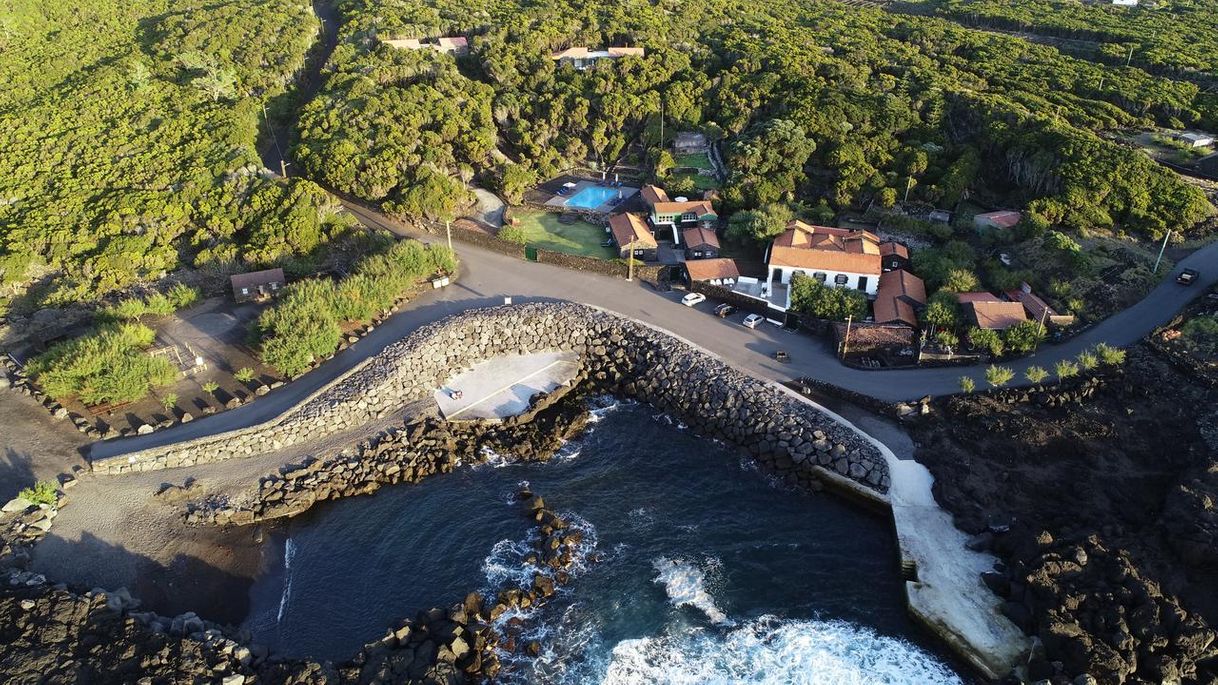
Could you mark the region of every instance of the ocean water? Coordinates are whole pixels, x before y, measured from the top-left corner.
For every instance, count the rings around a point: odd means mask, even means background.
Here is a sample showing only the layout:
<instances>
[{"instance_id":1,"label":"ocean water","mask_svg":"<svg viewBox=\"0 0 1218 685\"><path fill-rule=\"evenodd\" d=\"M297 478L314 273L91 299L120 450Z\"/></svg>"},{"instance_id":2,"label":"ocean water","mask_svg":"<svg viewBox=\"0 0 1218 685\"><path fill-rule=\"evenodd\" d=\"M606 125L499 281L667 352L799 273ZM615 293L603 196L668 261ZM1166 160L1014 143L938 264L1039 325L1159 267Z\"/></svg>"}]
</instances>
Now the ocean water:
<instances>
[{"instance_id":1,"label":"ocean water","mask_svg":"<svg viewBox=\"0 0 1218 685\"><path fill-rule=\"evenodd\" d=\"M274 563L251 589L252 611L247 623L255 639L285 655L340 660L350 657L363 643L380 637L391 622L430 607L451 605L472 589L491 594L511 582L527 583L537 570L526 565L529 525L512 496L524 481L585 534L572 580L548 603L523 615L525 639L538 639L544 648L539 659L503 654L502 683L955 683L963 681L941 652L912 625L904 610L894 537L887 522L830 496L806 494L783 487L730 448L692 436L648 406L624 404L600 410L590 430L547 464L509 465L498 459L414 486L402 486L323 506L289 525L270 552Z\"/></svg>"}]
</instances>

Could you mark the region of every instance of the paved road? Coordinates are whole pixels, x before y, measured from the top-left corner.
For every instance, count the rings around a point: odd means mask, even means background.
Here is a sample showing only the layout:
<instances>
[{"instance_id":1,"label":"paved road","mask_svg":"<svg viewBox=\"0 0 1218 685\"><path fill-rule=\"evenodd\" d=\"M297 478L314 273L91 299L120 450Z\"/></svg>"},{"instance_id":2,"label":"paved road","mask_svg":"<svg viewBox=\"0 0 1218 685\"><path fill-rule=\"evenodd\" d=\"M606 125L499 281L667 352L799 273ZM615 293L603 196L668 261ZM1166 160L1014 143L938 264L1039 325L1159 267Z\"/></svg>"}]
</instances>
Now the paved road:
<instances>
[{"instance_id":1,"label":"paved road","mask_svg":"<svg viewBox=\"0 0 1218 685\"><path fill-rule=\"evenodd\" d=\"M593 305L656 325L696 343L738 367L767 378L782 380L808 376L889 402L957 392L962 374L975 378L978 387L985 387L984 368L887 370L857 370L838 363L830 346L818 338L786 331L767 324L753 331L740 325L740 314L723 321L712 314L710 302L691 308L679 304L680 292L659 293L640 283L523 261L459 242L461 272L457 281L445 289L426 293L359 342L318 369L248 405L149 435L95 444L91 457L107 456L251 425L276 416L348 369L426 323L472 308L500 304L509 296L516 302L539 300L567 300ZM1043 345L1036 355L1008 364L1020 375L1031 364L1050 368L1056 360L1073 357L1099 342L1128 346L1171 318L1186 303L1218 280L1218 246L1217 242L1193 254L1178 265L1199 268L1203 280L1190 288L1176 285L1172 274L1141 302L1061 345ZM366 224L428 241L442 241L442 237L419 233L368 209L352 204L347 207ZM789 351L792 363L781 364L769 358L778 348Z\"/></svg>"}]
</instances>

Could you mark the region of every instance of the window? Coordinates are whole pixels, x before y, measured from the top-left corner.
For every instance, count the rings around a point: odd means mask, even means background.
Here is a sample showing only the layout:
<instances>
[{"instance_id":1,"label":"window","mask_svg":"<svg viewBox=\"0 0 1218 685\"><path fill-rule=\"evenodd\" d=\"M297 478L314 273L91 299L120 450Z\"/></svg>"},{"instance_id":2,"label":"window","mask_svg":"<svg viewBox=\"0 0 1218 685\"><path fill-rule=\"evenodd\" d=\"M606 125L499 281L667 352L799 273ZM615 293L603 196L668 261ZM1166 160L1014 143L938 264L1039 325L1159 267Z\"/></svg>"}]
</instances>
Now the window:
<instances>
[{"instance_id":1,"label":"window","mask_svg":"<svg viewBox=\"0 0 1218 685\"><path fill-rule=\"evenodd\" d=\"M702 251L698 250L694 250L696 251L693 251L693 257L697 258L701 258L703 255Z\"/></svg>"},{"instance_id":2,"label":"window","mask_svg":"<svg viewBox=\"0 0 1218 685\"><path fill-rule=\"evenodd\" d=\"M634 256L637 257L642 257L644 253L644 250L640 249L636 249L635 251L634 249Z\"/></svg>"},{"instance_id":3,"label":"window","mask_svg":"<svg viewBox=\"0 0 1218 685\"><path fill-rule=\"evenodd\" d=\"M697 215L692 212L688 212L682 215L682 221L693 221L697 220Z\"/></svg>"},{"instance_id":4,"label":"window","mask_svg":"<svg viewBox=\"0 0 1218 685\"><path fill-rule=\"evenodd\" d=\"M837 274L835 277L835 284L838 286L843 286L847 284L849 277L845 274Z\"/></svg>"},{"instance_id":5,"label":"window","mask_svg":"<svg viewBox=\"0 0 1218 685\"><path fill-rule=\"evenodd\" d=\"M248 287L244 287L242 288L241 289L241 294L244 295L248 295L249 291Z\"/></svg>"},{"instance_id":6,"label":"window","mask_svg":"<svg viewBox=\"0 0 1218 685\"><path fill-rule=\"evenodd\" d=\"M858 280L858 289L866 292L868 281L868 277L860 276Z\"/></svg>"}]
</instances>

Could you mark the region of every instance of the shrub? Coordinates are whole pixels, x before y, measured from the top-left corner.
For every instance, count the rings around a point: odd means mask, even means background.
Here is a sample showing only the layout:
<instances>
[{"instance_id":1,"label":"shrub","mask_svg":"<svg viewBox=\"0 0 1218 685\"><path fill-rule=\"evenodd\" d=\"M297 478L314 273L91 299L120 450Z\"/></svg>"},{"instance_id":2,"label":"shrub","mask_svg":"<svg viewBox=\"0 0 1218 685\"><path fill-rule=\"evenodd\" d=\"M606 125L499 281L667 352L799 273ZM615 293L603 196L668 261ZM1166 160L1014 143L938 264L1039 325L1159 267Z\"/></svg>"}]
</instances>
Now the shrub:
<instances>
[{"instance_id":1,"label":"shrub","mask_svg":"<svg viewBox=\"0 0 1218 685\"><path fill-rule=\"evenodd\" d=\"M1048 378L1049 374L1045 369L1039 366L1031 366L1026 370L1025 375L1030 382L1034 384L1040 384Z\"/></svg>"},{"instance_id":2,"label":"shrub","mask_svg":"<svg viewBox=\"0 0 1218 685\"><path fill-rule=\"evenodd\" d=\"M214 393L219 387L218 383L211 381L207 381L200 385L203 391L209 393Z\"/></svg>"},{"instance_id":3,"label":"shrub","mask_svg":"<svg viewBox=\"0 0 1218 685\"><path fill-rule=\"evenodd\" d=\"M954 350L958 344L958 337L951 330L940 330L936 333L935 338L936 342L943 347L949 350Z\"/></svg>"},{"instance_id":4,"label":"shrub","mask_svg":"<svg viewBox=\"0 0 1218 685\"><path fill-rule=\"evenodd\" d=\"M1002 338L1007 351L1017 354L1031 352L1045 339L1046 331L1038 321L1026 320L1018 323L1004 331Z\"/></svg>"},{"instance_id":5,"label":"shrub","mask_svg":"<svg viewBox=\"0 0 1218 685\"><path fill-rule=\"evenodd\" d=\"M994 387L1001 387L1007 384L1014 378L1015 374L1013 370L1007 367L990 365L986 370L986 379L989 384Z\"/></svg>"},{"instance_id":6,"label":"shrub","mask_svg":"<svg viewBox=\"0 0 1218 685\"><path fill-rule=\"evenodd\" d=\"M1064 380L1078 375L1079 371L1078 365L1068 360L1061 360L1054 365L1054 371L1059 380Z\"/></svg>"},{"instance_id":7,"label":"shrub","mask_svg":"<svg viewBox=\"0 0 1218 685\"><path fill-rule=\"evenodd\" d=\"M156 335L149 327L139 323L107 324L84 336L58 344L30 361L29 372L48 395L60 399L74 396L87 405L141 400L152 388L170 384L178 377L177 369L164 357L146 354Z\"/></svg>"},{"instance_id":8,"label":"shrub","mask_svg":"<svg viewBox=\"0 0 1218 685\"><path fill-rule=\"evenodd\" d=\"M286 288L276 304L261 314L253 329L259 345L261 360L288 376L293 377L305 372L315 360L333 352L341 339L340 322L366 322L379 312L388 309L396 299L422 279L441 273L453 273L456 268L456 257L444 246L423 244L412 239L392 243L384 252L367 257L358 264L352 274L338 283L330 280L313 279L297 282Z\"/></svg>"},{"instance_id":9,"label":"shrub","mask_svg":"<svg viewBox=\"0 0 1218 685\"><path fill-rule=\"evenodd\" d=\"M1097 367L1099 363L1099 360L1096 354L1087 350L1083 350L1077 357L1079 365L1082 369L1090 371Z\"/></svg>"},{"instance_id":10,"label":"shrub","mask_svg":"<svg viewBox=\"0 0 1218 685\"><path fill-rule=\"evenodd\" d=\"M168 393L161 398L162 407L167 411L172 411L176 406L178 402L178 395L174 393Z\"/></svg>"},{"instance_id":11,"label":"shrub","mask_svg":"<svg viewBox=\"0 0 1218 685\"><path fill-rule=\"evenodd\" d=\"M520 226L509 225L501 228L497 234L500 239L514 244L523 245L528 241L524 231Z\"/></svg>"},{"instance_id":12,"label":"shrub","mask_svg":"<svg viewBox=\"0 0 1218 685\"><path fill-rule=\"evenodd\" d=\"M1202 315L1190 319L1181 329L1181 338L1187 348L1205 355L1218 355L1218 315Z\"/></svg>"},{"instance_id":13,"label":"shrub","mask_svg":"<svg viewBox=\"0 0 1218 685\"><path fill-rule=\"evenodd\" d=\"M19 497L28 501L34 504L41 504L54 505L57 501L57 488L54 483L47 481L38 481L31 487L22 489L18 494Z\"/></svg>"},{"instance_id":14,"label":"shrub","mask_svg":"<svg viewBox=\"0 0 1218 685\"><path fill-rule=\"evenodd\" d=\"M1002 355L1004 351L1004 344L1002 339L998 332L991 330L974 327L969 331L968 336L969 343L976 348L985 350L992 356L997 357Z\"/></svg>"},{"instance_id":15,"label":"shrub","mask_svg":"<svg viewBox=\"0 0 1218 685\"><path fill-rule=\"evenodd\" d=\"M134 297L123 299L114 305L100 309L97 316L104 321L134 321L149 315L160 316L167 315L196 303L202 297L199 290L177 282L165 293L154 293L146 298Z\"/></svg>"},{"instance_id":16,"label":"shrub","mask_svg":"<svg viewBox=\"0 0 1218 685\"><path fill-rule=\"evenodd\" d=\"M971 377L963 376L959 380L959 384L962 391L967 394L971 394L975 389L975 382Z\"/></svg>"},{"instance_id":17,"label":"shrub","mask_svg":"<svg viewBox=\"0 0 1218 685\"><path fill-rule=\"evenodd\" d=\"M1125 362L1126 354L1125 350L1111 346L1105 343L1100 343L1095 346L1094 350L1102 362L1107 365L1114 366L1120 366Z\"/></svg>"},{"instance_id":18,"label":"shrub","mask_svg":"<svg viewBox=\"0 0 1218 685\"><path fill-rule=\"evenodd\" d=\"M234 377L238 382L247 383L254 379L255 373L250 367L243 367L234 373Z\"/></svg>"}]
</instances>

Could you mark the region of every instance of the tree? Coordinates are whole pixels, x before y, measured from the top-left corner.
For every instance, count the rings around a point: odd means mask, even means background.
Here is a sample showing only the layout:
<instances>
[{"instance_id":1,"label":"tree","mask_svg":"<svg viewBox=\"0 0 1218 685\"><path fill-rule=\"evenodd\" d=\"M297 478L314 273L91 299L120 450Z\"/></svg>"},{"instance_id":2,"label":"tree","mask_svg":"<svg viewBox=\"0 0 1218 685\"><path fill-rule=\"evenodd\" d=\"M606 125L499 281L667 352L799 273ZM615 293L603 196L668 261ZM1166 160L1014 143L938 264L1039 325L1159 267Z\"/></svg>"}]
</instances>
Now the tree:
<instances>
[{"instance_id":1,"label":"tree","mask_svg":"<svg viewBox=\"0 0 1218 685\"><path fill-rule=\"evenodd\" d=\"M737 212L729 220L726 234L734 240L741 242L766 242L783 233L793 216L791 211L786 205L778 204L770 204L758 209Z\"/></svg>"},{"instance_id":2,"label":"tree","mask_svg":"<svg viewBox=\"0 0 1218 685\"><path fill-rule=\"evenodd\" d=\"M864 316L868 310L868 300L862 292L854 289L830 287L813 278L798 274L791 281L791 296L792 310L811 315L818 319L837 321L843 321L852 316L856 318Z\"/></svg>"},{"instance_id":3,"label":"tree","mask_svg":"<svg viewBox=\"0 0 1218 685\"><path fill-rule=\"evenodd\" d=\"M1002 336L1004 345L1009 352L1016 354L1021 354L1033 351L1046 338L1046 332L1044 328L1038 321L1026 320L1017 323L1004 331Z\"/></svg>"},{"instance_id":4,"label":"tree","mask_svg":"<svg viewBox=\"0 0 1218 685\"><path fill-rule=\"evenodd\" d=\"M956 268L949 271L943 283L942 289L951 292L957 293L974 291L978 289L980 285L979 279L972 271L960 268Z\"/></svg>"},{"instance_id":5,"label":"tree","mask_svg":"<svg viewBox=\"0 0 1218 685\"><path fill-rule=\"evenodd\" d=\"M939 291L930 297L926 307L922 313L922 322L937 329L954 329L958 326L960 319L960 309L958 301L953 293L945 291Z\"/></svg>"},{"instance_id":6,"label":"tree","mask_svg":"<svg viewBox=\"0 0 1218 685\"><path fill-rule=\"evenodd\" d=\"M1004 345L1001 337L996 331L974 327L968 333L968 339L970 344L975 348L984 350L994 357L1001 357L1004 351Z\"/></svg>"},{"instance_id":7,"label":"tree","mask_svg":"<svg viewBox=\"0 0 1218 685\"><path fill-rule=\"evenodd\" d=\"M951 355L958 344L958 338L955 333L950 330L942 329L937 332L935 336L936 342L941 346L946 349L948 354Z\"/></svg>"},{"instance_id":8,"label":"tree","mask_svg":"<svg viewBox=\"0 0 1218 685\"><path fill-rule=\"evenodd\" d=\"M1013 370L1007 367L991 365L987 368L985 373L987 382L993 387L997 388L1005 385L1013 379L1015 374Z\"/></svg>"}]
</instances>

